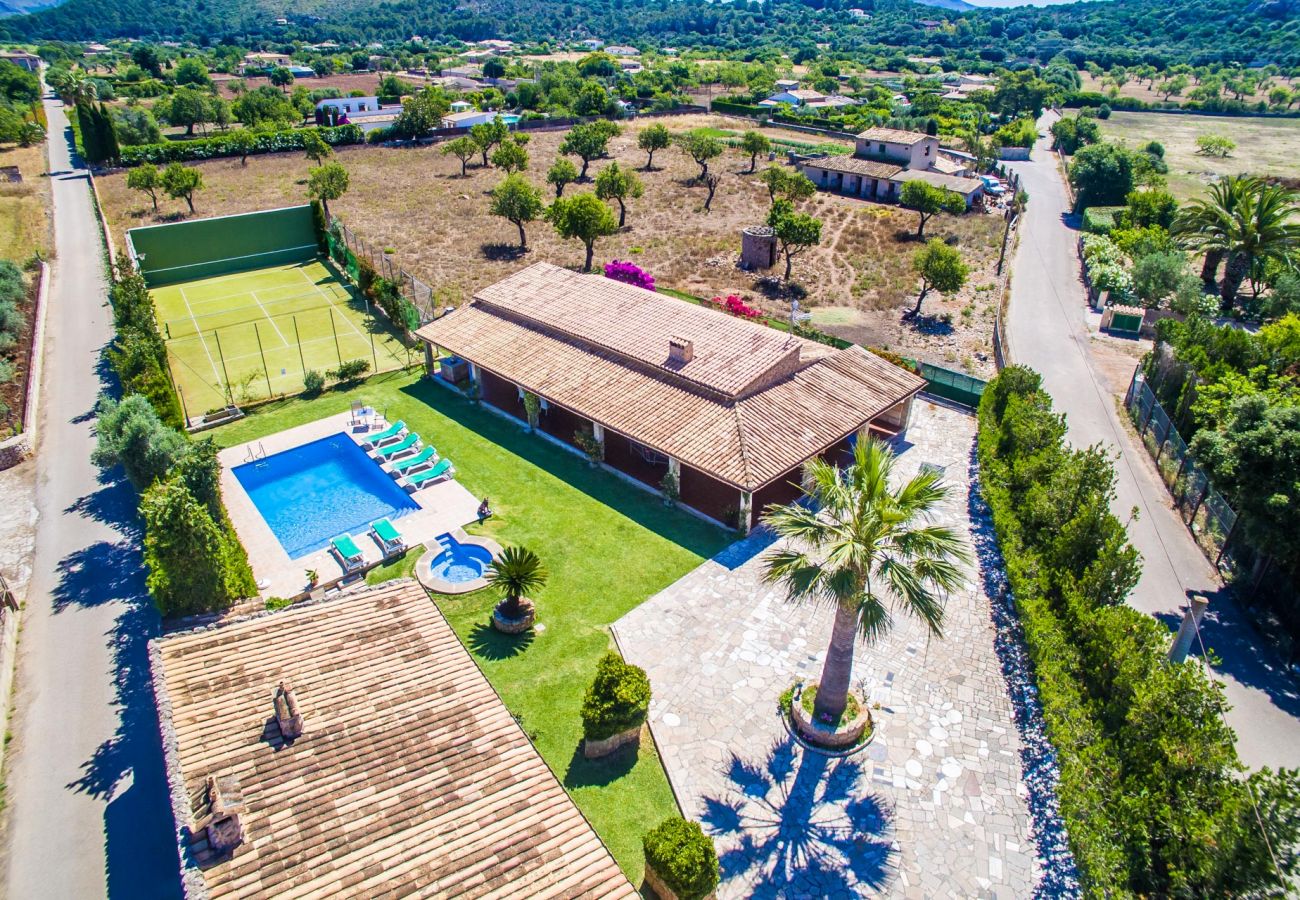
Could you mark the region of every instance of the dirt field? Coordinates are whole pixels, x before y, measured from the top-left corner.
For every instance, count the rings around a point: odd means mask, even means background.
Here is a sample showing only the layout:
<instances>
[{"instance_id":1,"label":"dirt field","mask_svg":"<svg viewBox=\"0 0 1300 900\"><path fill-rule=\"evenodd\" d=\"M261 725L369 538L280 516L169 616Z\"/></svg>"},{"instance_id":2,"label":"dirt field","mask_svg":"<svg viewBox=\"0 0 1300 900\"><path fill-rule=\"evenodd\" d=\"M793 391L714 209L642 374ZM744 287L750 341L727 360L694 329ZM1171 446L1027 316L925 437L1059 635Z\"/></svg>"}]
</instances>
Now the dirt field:
<instances>
[{"instance_id":1,"label":"dirt field","mask_svg":"<svg viewBox=\"0 0 1300 900\"><path fill-rule=\"evenodd\" d=\"M795 258L793 284L821 327L863 343L887 346L934 363L986 374L991 371L991 348L996 258L1003 221L995 215L974 214L933 219L926 233L955 239L973 268L967 289L946 302L932 293L924 312L953 319L925 334L901 322L900 314L912 304L916 281L910 270L916 215L894 207L820 193L804 206L824 221L822 245ZM530 251L523 259L515 252L516 230L509 222L486 215L487 193L502 177L498 170L473 168L462 179L458 160L442 155L436 146L413 149L346 147L338 155L351 172L351 192L331 207L353 228L436 289L444 303L457 303L530 261L545 260L573 267L581 265L584 251L578 241L561 241L544 221L528 228ZM742 227L763 222L768 208L767 192L746 170L749 159L733 150L711 166L724 175L710 214L702 212L704 189L691 182L699 168L678 150L657 153L655 172L639 172L647 188L643 198L629 202L626 230L596 242L596 263L628 258L652 273L661 285L705 297L737 292L775 313L787 309L787 291L772 278L781 268L758 277L737 268ZM195 197L199 216L221 215L303 202L308 161L297 154L250 158L245 169L235 159L200 163L207 187ZM100 188L113 226L118 232L153 220L143 196L126 191L124 172L101 179ZM528 148L532 157L530 177L553 196L543 179L556 154L563 133L534 133ZM636 123L611 143L611 155L624 165L640 169L646 157L635 145ZM673 130L705 126L735 128L734 121L718 117L686 116L659 120ZM179 218L184 203L166 200L160 215ZM608 163L595 161L591 175Z\"/></svg>"},{"instance_id":2,"label":"dirt field","mask_svg":"<svg viewBox=\"0 0 1300 900\"><path fill-rule=\"evenodd\" d=\"M1300 161L1297 157L1297 149L1300 145L1300 118L1231 117L1115 111L1108 120L1098 120L1104 135L1124 142L1133 148L1152 139L1162 142L1169 168L1168 179L1171 192L1181 200L1201 195L1207 185L1220 176L1247 172L1258 175L1300 178ZM1237 148L1226 158L1210 157L1197 153L1195 142L1197 136L1209 133L1224 135L1236 142Z\"/></svg>"},{"instance_id":3,"label":"dirt field","mask_svg":"<svg viewBox=\"0 0 1300 900\"><path fill-rule=\"evenodd\" d=\"M294 80L294 86L302 85L311 90L331 87L339 89L345 96L355 90L363 91L365 95L370 96L376 93L380 79L379 72L360 72L358 73L342 73L321 77L311 77ZM218 83L221 89L222 96L229 98L236 96L231 86L240 78L225 76L214 76L214 81ZM248 90L252 90L270 83L268 78L259 76L242 78ZM419 78L399 74L398 77L409 82L419 82Z\"/></svg>"}]
</instances>

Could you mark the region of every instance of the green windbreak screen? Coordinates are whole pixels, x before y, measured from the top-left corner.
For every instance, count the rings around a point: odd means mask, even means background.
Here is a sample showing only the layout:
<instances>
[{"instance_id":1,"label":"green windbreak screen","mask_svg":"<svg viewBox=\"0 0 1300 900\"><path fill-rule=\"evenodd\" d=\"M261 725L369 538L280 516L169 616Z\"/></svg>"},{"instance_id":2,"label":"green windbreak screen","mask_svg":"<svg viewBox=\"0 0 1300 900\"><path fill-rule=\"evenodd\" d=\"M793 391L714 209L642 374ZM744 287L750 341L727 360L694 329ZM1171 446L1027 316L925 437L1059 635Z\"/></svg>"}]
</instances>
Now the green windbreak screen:
<instances>
[{"instance_id":1,"label":"green windbreak screen","mask_svg":"<svg viewBox=\"0 0 1300 900\"><path fill-rule=\"evenodd\" d=\"M314 257L318 251L311 207L305 205L266 211L137 228L128 231L140 270L150 287L217 276L243 270L283 265Z\"/></svg>"}]
</instances>

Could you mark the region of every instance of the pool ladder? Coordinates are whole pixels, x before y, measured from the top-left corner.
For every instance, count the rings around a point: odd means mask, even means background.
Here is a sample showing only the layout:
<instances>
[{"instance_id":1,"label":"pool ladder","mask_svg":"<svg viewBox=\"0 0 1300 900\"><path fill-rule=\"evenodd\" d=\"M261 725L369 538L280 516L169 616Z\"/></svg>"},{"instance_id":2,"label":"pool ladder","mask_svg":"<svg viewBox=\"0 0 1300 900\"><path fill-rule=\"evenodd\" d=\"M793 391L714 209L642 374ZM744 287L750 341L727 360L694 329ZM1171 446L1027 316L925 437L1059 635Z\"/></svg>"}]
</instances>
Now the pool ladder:
<instances>
[{"instance_id":1,"label":"pool ladder","mask_svg":"<svg viewBox=\"0 0 1300 900\"><path fill-rule=\"evenodd\" d=\"M256 448L249 446L245 462L252 462L256 463L255 468L261 469L267 466L266 458L267 454L261 442L259 442Z\"/></svg>"}]
</instances>

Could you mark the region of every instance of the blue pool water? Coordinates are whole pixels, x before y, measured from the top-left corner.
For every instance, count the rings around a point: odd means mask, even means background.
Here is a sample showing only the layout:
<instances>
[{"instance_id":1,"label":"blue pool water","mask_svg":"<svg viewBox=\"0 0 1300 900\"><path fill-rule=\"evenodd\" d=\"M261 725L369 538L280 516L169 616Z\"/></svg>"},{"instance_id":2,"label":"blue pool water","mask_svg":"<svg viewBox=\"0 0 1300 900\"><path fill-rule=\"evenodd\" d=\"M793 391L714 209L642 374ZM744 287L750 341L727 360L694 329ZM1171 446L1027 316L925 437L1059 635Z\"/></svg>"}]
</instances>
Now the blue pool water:
<instances>
[{"instance_id":1,"label":"blue pool water","mask_svg":"<svg viewBox=\"0 0 1300 900\"><path fill-rule=\"evenodd\" d=\"M373 520L385 517L395 519L419 508L418 504L347 435L340 433L233 468L233 472L291 559L328 547L329 539L342 533L363 534Z\"/></svg>"},{"instance_id":2,"label":"blue pool water","mask_svg":"<svg viewBox=\"0 0 1300 900\"><path fill-rule=\"evenodd\" d=\"M487 566L491 561L491 552L484 547L473 544L462 544L449 533L445 533L436 538L443 549L431 562L431 573L436 577L454 584L464 583L482 577Z\"/></svg>"}]
</instances>

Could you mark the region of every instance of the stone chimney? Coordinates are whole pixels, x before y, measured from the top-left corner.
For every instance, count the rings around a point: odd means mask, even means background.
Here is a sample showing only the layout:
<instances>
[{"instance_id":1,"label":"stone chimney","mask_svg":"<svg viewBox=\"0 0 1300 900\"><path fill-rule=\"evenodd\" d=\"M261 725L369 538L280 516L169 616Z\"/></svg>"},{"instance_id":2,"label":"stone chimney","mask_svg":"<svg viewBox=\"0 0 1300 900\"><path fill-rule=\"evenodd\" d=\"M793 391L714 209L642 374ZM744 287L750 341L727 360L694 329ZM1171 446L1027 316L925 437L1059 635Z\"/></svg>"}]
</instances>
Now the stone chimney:
<instances>
[{"instance_id":1,"label":"stone chimney","mask_svg":"<svg viewBox=\"0 0 1300 900\"><path fill-rule=\"evenodd\" d=\"M275 717L283 739L287 741L292 741L301 735L303 730L303 719L297 708L296 701L291 684L281 681L273 695L273 704Z\"/></svg>"},{"instance_id":2,"label":"stone chimney","mask_svg":"<svg viewBox=\"0 0 1300 900\"><path fill-rule=\"evenodd\" d=\"M669 344L669 362L679 364L689 363L693 358L694 350L693 341L680 337L671 337Z\"/></svg>"},{"instance_id":3,"label":"stone chimney","mask_svg":"<svg viewBox=\"0 0 1300 900\"><path fill-rule=\"evenodd\" d=\"M207 822L205 830L210 847L216 855L226 855L242 843L243 837L240 814L244 809L241 790L237 779L232 776L220 779L209 774L206 782Z\"/></svg>"}]
</instances>

